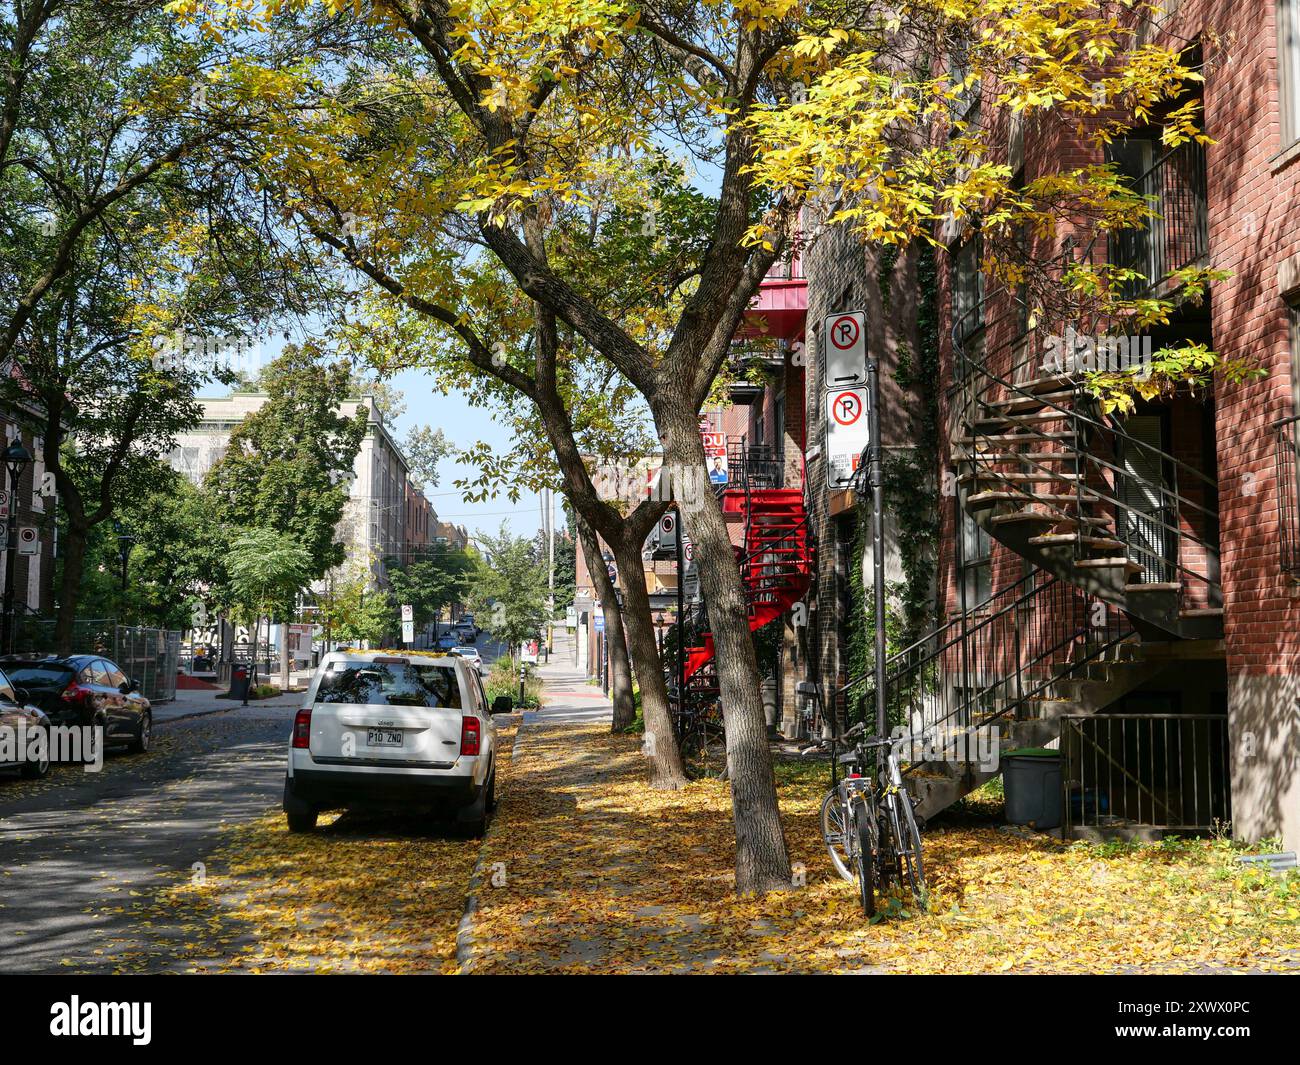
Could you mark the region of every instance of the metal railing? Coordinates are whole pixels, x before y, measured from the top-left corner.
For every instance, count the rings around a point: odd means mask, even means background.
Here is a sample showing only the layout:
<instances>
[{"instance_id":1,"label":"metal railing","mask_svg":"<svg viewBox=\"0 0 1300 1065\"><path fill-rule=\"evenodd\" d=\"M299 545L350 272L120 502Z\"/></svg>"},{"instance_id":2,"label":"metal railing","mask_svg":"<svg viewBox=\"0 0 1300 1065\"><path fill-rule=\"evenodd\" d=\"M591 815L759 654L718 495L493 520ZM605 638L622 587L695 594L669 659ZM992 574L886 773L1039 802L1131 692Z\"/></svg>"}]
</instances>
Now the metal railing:
<instances>
[{"instance_id":1,"label":"metal railing","mask_svg":"<svg viewBox=\"0 0 1300 1065\"><path fill-rule=\"evenodd\" d=\"M887 659L885 674L887 712L890 726L905 725L913 735L930 735L949 729L979 728L1033 716L1033 700L1051 698L1057 685L1134 635L1129 623L1118 611L1040 569L996 592L976 609L959 609L957 616ZM853 689L861 687L863 707L874 706L874 670L846 682L828 700L840 724L850 724L847 697Z\"/></svg>"},{"instance_id":2,"label":"metal railing","mask_svg":"<svg viewBox=\"0 0 1300 1065\"><path fill-rule=\"evenodd\" d=\"M1221 827L1231 821L1228 725L1226 715L1196 714L1103 714L1062 716L1061 750L1064 824L1067 831L1076 828L1120 829L1129 826L1188 832L1205 832Z\"/></svg>"},{"instance_id":3,"label":"metal railing","mask_svg":"<svg viewBox=\"0 0 1300 1065\"><path fill-rule=\"evenodd\" d=\"M152 701L167 701L175 697L181 635L180 631L117 625L112 619L78 619L73 625L72 654L101 655L115 663L128 677L138 682L142 693ZM55 621L46 619L25 619L16 632L15 645L18 654L53 654Z\"/></svg>"},{"instance_id":4,"label":"metal railing","mask_svg":"<svg viewBox=\"0 0 1300 1065\"><path fill-rule=\"evenodd\" d=\"M1276 495L1278 510L1279 532L1279 556L1281 571L1300 580L1300 496L1297 492L1297 476L1300 471L1300 414L1273 422L1272 427L1275 437Z\"/></svg>"},{"instance_id":5,"label":"metal railing","mask_svg":"<svg viewBox=\"0 0 1300 1065\"><path fill-rule=\"evenodd\" d=\"M717 487L724 490L741 487L748 491L755 488L777 488L782 486L784 471L781 453L774 447L767 445L749 445L745 437L729 439L727 447L728 482Z\"/></svg>"},{"instance_id":6,"label":"metal railing","mask_svg":"<svg viewBox=\"0 0 1300 1065\"><path fill-rule=\"evenodd\" d=\"M1144 277L1125 286L1125 295L1133 298L1161 283L1168 274L1194 264L1208 254L1208 225L1205 148L1197 142L1188 141L1168 151L1133 182L1133 187L1148 203L1153 213L1144 229L1119 229L1110 238L1110 260L1113 265L1138 271Z\"/></svg>"}]
</instances>

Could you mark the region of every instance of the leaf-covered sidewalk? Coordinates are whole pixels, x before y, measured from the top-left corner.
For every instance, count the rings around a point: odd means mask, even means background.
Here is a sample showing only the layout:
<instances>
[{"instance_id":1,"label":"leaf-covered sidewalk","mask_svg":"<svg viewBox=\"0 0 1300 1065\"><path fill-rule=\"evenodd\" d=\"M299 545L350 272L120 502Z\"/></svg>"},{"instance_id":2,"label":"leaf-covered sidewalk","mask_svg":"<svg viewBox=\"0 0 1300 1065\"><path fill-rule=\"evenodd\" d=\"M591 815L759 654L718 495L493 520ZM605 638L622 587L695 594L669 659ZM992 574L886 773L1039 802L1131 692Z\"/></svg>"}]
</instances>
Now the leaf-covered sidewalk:
<instances>
[{"instance_id":1,"label":"leaf-covered sidewalk","mask_svg":"<svg viewBox=\"0 0 1300 1065\"><path fill-rule=\"evenodd\" d=\"M1285 881L1239 867L1229 845L1220 841L1179 841L1147 847L1099 847L1017 837L990 827L934 827L925 838L934 897L930 915L896 915L874 925L864 922L853 887L833 877L815 825L824 779L812 766L782 767L781 799L792 858L806 875L806 885L760 899L732 895L733 846L726 783L705 779L675 793L650 790L636 738L610 735L601 720L575 722L542 716L525 721L501 814L491 829L486 850L487 874L474 927L473 972L1006 972L1293 970L1300 950L1300 876Z\"/></svg>"}]
</instances>

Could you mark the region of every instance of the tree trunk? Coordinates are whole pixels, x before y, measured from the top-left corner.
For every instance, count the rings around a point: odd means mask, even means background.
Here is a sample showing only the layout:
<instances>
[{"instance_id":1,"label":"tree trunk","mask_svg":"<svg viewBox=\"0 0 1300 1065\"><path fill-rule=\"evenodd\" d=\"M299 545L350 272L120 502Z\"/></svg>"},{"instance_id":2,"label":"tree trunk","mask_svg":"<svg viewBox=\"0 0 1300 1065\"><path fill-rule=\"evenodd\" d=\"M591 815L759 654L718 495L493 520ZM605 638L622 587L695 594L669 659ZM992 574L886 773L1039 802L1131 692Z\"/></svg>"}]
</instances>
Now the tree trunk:
<instances>
[{"instance_id":1,"label":"tree trunk","mask_svg":"<svg viewBox=\"0 0 1300 1065\"><path fill-rule=\"evenodd\" d=\"M613 710L611 732L620 732L632 725L635 715L631 668L621 614L619 610L613 585L604 566L598 540L588 524L575 512L575 521L592 580L596 588L604 614L606 639L610 655L610 673Z\"/></svg>"},{"instance_id":2,"label":"tree trunk","mask_svg":"<svg viewBox=\"0 0 1300 1065\"><path fill-rule=\"evenodd\" d=\"M73 647L74 625L80 596L87 541L87 528L79 523L69 520L64 540L58 614L54 635L55 651L60 655L68 655L77 650Z\"/></svg>"},{"instance_id":3,"label":"tree trunk","mask_svg":"<svg viewBox=\"0 0 1300 1065\"><path fill-rule=\"evenodd\" d=\"M787 889L791 886L790 866L781 822L762 701L759 674L742 583L720 504L707 478L706 462L696 412L688 402L661 403L654 414L667 443L665 451L674 494L693 542L713 638L726 738L728 776L731 786L736 843L735 873L737 890L742 893Z\"/></svg>"},{"instance_id":4,"label":"tree trunk","mask_svg":"<svg viewBox=\"0 0 1300 1065\"><path fill-rule=\"evenodd\" d=\"M622 541L611 545L619 573L623 576L624 614L632 659L640 689L646 738L645 752L651 763L651 781L656 788L678 789L686 784L686 776L673 725L664 673L656 642L645 583L640 540L626 535Z\"/></svg>"},{"instance_id":5,"label":"tree trunk","mask_svg":"<svg viewBox=\"0 0 1300 1065\"><path fill-rule=\"evenodd\" d=\"M248 702L248 698L257 682L257 657L260 616L255 615L250 648L250 663L248 673L246 692L244 702Z\"/></svg>"},{"instance_id":6,"label":"tree trunk","mask_svg":"<svg viewBox=\"0 0 1300 1065\"><path fill-rule=\"evenodd\" d=\"M280 668L281 690L287 690L290 686L289 626L287 622L282 622L282 629L280 655Z\"/></svg>"}]
</instances>

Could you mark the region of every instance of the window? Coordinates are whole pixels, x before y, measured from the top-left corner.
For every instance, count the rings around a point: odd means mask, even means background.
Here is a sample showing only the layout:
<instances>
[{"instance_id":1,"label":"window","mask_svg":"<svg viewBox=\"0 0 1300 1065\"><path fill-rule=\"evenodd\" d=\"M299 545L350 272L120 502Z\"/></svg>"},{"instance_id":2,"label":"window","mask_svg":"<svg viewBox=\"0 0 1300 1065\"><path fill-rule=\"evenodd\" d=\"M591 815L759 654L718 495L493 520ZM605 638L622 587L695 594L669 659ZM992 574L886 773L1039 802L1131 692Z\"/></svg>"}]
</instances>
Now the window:
<instances>
[{"instance_id":1,"label":"window","mask_svg":"<svg viewBox=\"0 0 1300 1065\"><path fill-rule=\"evenodd\" d=\"M394 659L364 663L337 663L323 674L316 698L317 702L347 704L461 708L460 688L453 667L429 665Z\"/></svg>"},{"instance_id":2,"label":"window","mask_svg":"<svg viewBox=\"0 0 1300 1065\"><path fill-rule=\"evenodd\" d=\"M94 682L97 686L111 686L109 672L103 661L97 660L92 665Z\"/></svg>"},{"instance_id":3,"label":"window","mask_svg":"<svg viewBox=\"0 0 1300 1065\"><path fill-rule=\"evenodd\" d=\"M991 541L988 534L977 523L965 508L967 491L964 487L959 493L958 502L959 521L961 526L961 540L960 571L962 602L966 610L973 610L985 603L992 595Z\"/></svg>"},{"instance_id":4,"label":"window","mask_svg":"<svg viewBox=\"0 0 1300 1065\"><path fill-rule=\"evenodd\" d=\"M108 670L108 683L115 687L119 687L127 681L125 674L116 666L113 663L105 661L104 663Z\"/></svg>"},{"instance_id":5,"label":"window","mask_svg":"<svg viewBox=\"0 0 1300 1065\"><path fill-rule=\"evenodd\" d=\"M1277 17L1280 110L1281 114L1282 148L1288 147L1300 139L1300 0L1277 0L1276 13Z\"/></svg>"},{"instance_id":6,"label":"window","mask_svg":"<svg viewBox=\"0 0 1300 1065\"><path fill-rule=\"evenodd\" d=\"M954 327L959 337L965 338L983 327L983 308L984 284L980 266L980 242L978 238L966 242L952 253L951 264L952 311Z\"/></svg>"},{"instance_id":7,"label":"window","mask_svg":"<svg viewBox=\"0 0 1300 1065\"><path fill-rule=\"evenodd\" d=\"M17 696L7 677L2 673L0 673L0 702L7 703L17 703Z\"/></svg>"}]
</instances>

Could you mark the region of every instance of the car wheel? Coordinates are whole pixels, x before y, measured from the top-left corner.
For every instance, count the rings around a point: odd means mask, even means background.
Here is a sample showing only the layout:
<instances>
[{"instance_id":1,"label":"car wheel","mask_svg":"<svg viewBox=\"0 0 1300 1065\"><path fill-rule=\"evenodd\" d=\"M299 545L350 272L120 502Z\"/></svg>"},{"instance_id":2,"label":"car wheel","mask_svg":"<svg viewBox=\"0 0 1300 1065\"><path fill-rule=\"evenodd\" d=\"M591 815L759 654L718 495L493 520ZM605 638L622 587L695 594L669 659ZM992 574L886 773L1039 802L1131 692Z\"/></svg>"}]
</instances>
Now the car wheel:
<instances>
[{"instance_id":1,"label":"car wheel","mask_svg":"<svg viewBox=\"0 0 1300 1065\"><path fill-rule=\"evenodd\" d=\"M286 815L289 832L294 833L310 832L316 828L318 813L317 809L309 803L293 794L290 779L286 775L283 797L283 809Z\"/></svg>"},{"instance_id":2,"label":"car wheel","mask_svg":"<svg viewBox=\"0 0 1300 1065\"><path fill-rule=\"evenodd\" d=\"M458 810L456 816L457 827L462 835L469 837L480 837L486 830L489 808L489 796L494 784L494 772L480 790L474 801Z\"/></svg>"},{"instance_id":3,"label":"car wheel","mask_svg":"<svg viewBox=\"0 0 1300 1065\"><path fill-rule=\"evenodd\" d=\"M142 716L135 736L128 747L132 753L144 753L148 751L151 743L151 713L145 712Z\"/></svg>"},{"instance_id":4,"label":"car wheel","mask_svg":"<svg viewBox=\"0 0 1300 1065\"><path fill-rule=\"evenodd\" d=\"M93 764L97 759L101 745L104 745L107 733L106 722L102 719L95 719L90 725L87 731L83 735L87 738L82 750L82 763L87 764Z\"/></svg>"},{"instance_id":5,"label":"car wheel","mask_svg":"<svg viewBox=\"0 0 1300 1065\"><path fill-rule=\"evenodd\" d=\"M48 751L40 761L24 761L21 766L21 776L26 779L34 780L43 778L49 774L51 767Z\"/></svg>"}]
</instances>

